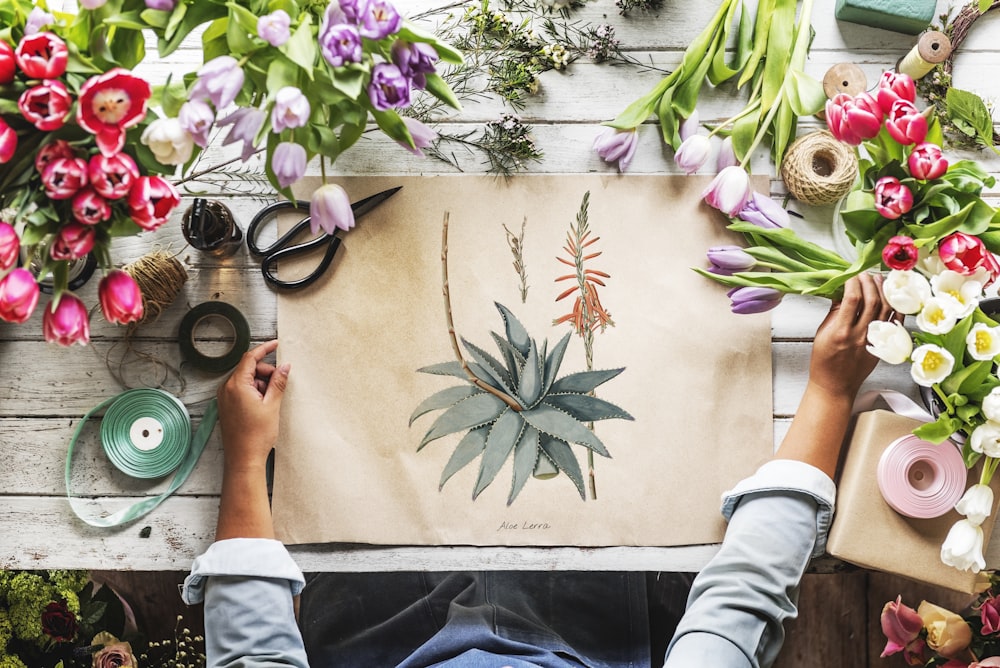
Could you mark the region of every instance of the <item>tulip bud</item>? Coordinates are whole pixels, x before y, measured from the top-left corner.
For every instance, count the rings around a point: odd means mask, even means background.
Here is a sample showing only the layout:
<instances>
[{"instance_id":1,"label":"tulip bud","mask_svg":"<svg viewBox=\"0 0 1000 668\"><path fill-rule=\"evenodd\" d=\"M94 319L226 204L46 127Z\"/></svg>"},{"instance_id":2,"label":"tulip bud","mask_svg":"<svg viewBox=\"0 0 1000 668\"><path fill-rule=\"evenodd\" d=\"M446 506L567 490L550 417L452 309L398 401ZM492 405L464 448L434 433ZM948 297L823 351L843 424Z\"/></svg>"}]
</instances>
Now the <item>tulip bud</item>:
<instances>
[{"instance_id":1,"label":"tulip bud","mask_svg":"<svg viewBox=\"0 0 1000 668\"><path fill-rule=\"evenodd\" d=\"M92 188L88 186L79 191L72 199L71 208L74 218L79 222L85 225L96 225L109 219L111 215L111 208L107 201Z\"/></svg>"},{"instance_id":2,"label":"tulip bud","mask_svg":"<svg viewBox=\"0 0 1000 668\"><path fill-rule=\"evenodd\" d=\"M18 143L18 138L15 130L8 125L1 117L0 119L0 164L9 162L13 157L16 151Z\"/></svg>"},{"instance_id":3,"label":"tulip bud","mask_svg":"<svg viewBox=\"0 0 1000 668\"><path fill-rule=\"evenodd\" d=\"M711 143L708 137L698 134L693 134L682 142L675 153L674 159L677 165L688 174L693 174L703 167L710 155L711 151Z\"/></svg>"},{"instance_id":4,"label":"tulip bud","mask_svg":"<svg viewBox=\"0 0 1000 668\"><path fill-rule=\"evenodd\" d=\"M190 99L201 101L208 98L219 112L234 102L245 81L245 75L237 59L229 55L218 56L207 62L197 71L197 79L192 89Z\"/></svg>"},{"instance_id":5,"label":"tulip bud","mask_svg":"<svg viewBox=\"0 0 1000 668\"><path fill-rule=\"evenodd\" d=\"M943 157L940 147L932 143L919 143L912 151L908 157L908 165L911 175L918 180L929 180L938 178L944 175L948 168L948 161Z\"/></svg>"},{"instance_id":6,"label":"tulip bud","mask_svg":"<svg viewBox=\"0 0 1000 668\"><path fill-rule=\"evenodd\" d=\"M39 174L43 174L46 167L58 158L76 158L76 153L70 144L64 140L55 140L44 145L39 149L36 155L34 164L36 169Z\"/></svg>"},{"instance_id":7,"label":"tulip bud","mask_svg":"<svg viewBox=\"0 0 1000 668\"><path fill-rule=\"evenodd\" d=\"M912 78L908 75L890 70L886 70L882 75L879 82L879 88L876 95L880 107L885 114L889 113L895 101L902 99L911 103L915 102L916 96L915 84Z\"/></svg>"},{"instance_id":8,"label":"tulip bud","mask_svg":"<svg viewBox=\"0 0 1000 668\"><path fill-rule=\"evenodd\" d=\"M790 219L787 210L767 195L759 192L754 191L745 207L736 216L744 221L765 229L784 228L790 226Z\"/></svg>"},{"instance_id":9,"label":"tulip bud","mask_svg":"<svg viewBox=\"0 0 1000 668\"><path fill-rule=\"evenodd\" d=\"M913 205L913 196L911 190L900 183L899 179L889 176L884 176L877 181L874 189L875 207L879 214L887 219L894 220L910 211Z\"/></svg>"},{"instance_id":10,"label":"tulip bud","mask_svg":"<svg viewBox=\"0 0 1000 668\"><path fill-rule=\"evenodd\" d=\"M103 198L112 199L120 199L128 194L140 174L138 167L132 158L127 153L118 153L108 157L101 153L96 153L90 159L88 165L88 175L90 183L94 191Z\"/></svg>"},{"instance_id":11,"label":"tulip bud","mask_svg":"<svg viewBox=\"0 0 1000 668\"><path fill-rule=\"evenodd\" d=\"M432 146L434 141L438 139L438 133L423 123L416 119L409 117L403 117L403 122L407 129L413 142L412 147L402 142L397 142L407 150L420 157L424 155L422 149Z\"/></svg>"},{"instance_id":12,"label":"tulip bud","mask_svg":"<svg viewBox=\"0 0 1000 668\"><path fill-rule=\"evenodd\" d=\"M1000 427L997 423L989 421L976 427L970 436L968 441L969 445L973 452L984 454L989 457L1000 458Z\"/></svg>"},{"instance_id":13,"label":"tulip bud","mask_svg":"<svg viewBox=\"0 0 1000 668\"><path fill-rule=\"evenodd\" d=\"M344 188L336 184L325 184L316 190L313 194L310 205L311 225L312 232L316 234L321 229L328 234L333 234L338 228L345 231L352 228L355 223L354 215L349 198Z\"/></svg>"},{"instance_id":14,"label":"tulip bud","mask_svg":"<svg viewBox=\"0 0 1000 668\"><path fill-rule=\"evenodd\" d=\"M736 156L731 136L726 136L722 143L717 158L716 167L716 171L719 172L730 166L737 166L739 162Z\"/></svg>"},{"instance_id":15,"label":"tulip bud","mask_svg":"<svg viewBox=\"0 0 1000 668\"><path fill-rule=\"evenodd\" d=\"M751 196L749 178L747 174L740 166L726 167L715 177L708 187L701 195L709 205L732 217L736 216L746 205Z\"/></svg>"},{"instance_id":16,"label":"tulip bud","mask_svg":"<svg viewBox=\"0 0 1000 668\"><path fill-rule=\"evenodd\" d=\"M36 306L39 298L40 288L31 273L26 269L18 267L12 270L0 280L0 318L8 322L20 324L28 320Z\"/></svg>"},{"instance_id":17,"label":"tulip bud","mask_svg":"<svg viewBox=\"0 0 1000 668\"><path fill-rule=\"evenodd\" d=\"M285 188L300 179L305 172L307 165L307 155L305 150L301 145L290 142L281 142L274 149L271 156L271 169L280 188Z\"/></svg>"},{"instance_id":18,"label":"tulip bud","mask_svg":"<svg viewBox=\"0 0 1000 668\"><path fill-rule=\"evenodd\" d=\"M617 162L619 172L624 172L630 164L638 144L638 137L636 129L620 130L606 126L594 140L593 147L601 159L608 163Z\"/></svg>"},{"instance_id":19,"label":"tulip bud","mask_svg":"<svg viewBox=\"0 0 1000 668\"><path fill-rule=\"evenodd\" d=\"M77 222L72 222L62 226L56 236L50 248L50 254L53 259L59 261L78 259L88 254L93 248L96 236L95 227Z\"/></svg>"},{"instance_id":20,"label":"tulip bud","mask_svg":"<svg viewBox=\"0 0 1000 668\"><path fill-rule=\"evenodd\" d=\"M45 310L43 321L43 332L45 341L63 346L69 346L75 343L86 345L89 341L89 317L86 307L80 299L69 293L63 293L57 300L53 300Z\"/></svg>"},{"instance_id":21,"label":"tulip bud","mask_svg":"<svg viewBox=\"0 0 1000 668\"><path fill-rule=\"evenodd\" d=\"M293 129L305 125L308 121L311 110L309 101L299 88L292 86L287 86L282 88L276 93L274 105L272 112L272 129L275 134L280 133L286 129Z\"/></svg>"},{"instance_id":22,"label":"tulip bud","mask_svg":"<svg viewBox=\"0 0 1000 668\"><path fill-rule=\"evenodd\" d=\"M901 99L894 102L886 117L885 126L891 137L902 145L918 144L925 141L928 130L928 123L926 119L912 102Z\"/></svg>"},{"instance_id":23,"label":"tulip bud","mask_svg":"<svg viewBox=\"0 0 1000 668\"><path fill-rule=\"evenodd\" d=\"M825 115L831 134L840 141L854 145L860 144L862 140L874 138L880 132L882 123L883 113L876 100L868 92L864 92L854 97L844 93L840 93L826 103Z\"/></svg>"},{"instance_id":24,"label":"tulip bud","mask_svg":"<svg viewBox=\"0 0 1000 668\"><path fill-rule=\"evenodd\" d=\"M290 36L290 16L282 8L260 17L257 23L257 32L258 36L266 41L273 47L278 47L287 42Z\"/></svg>"},{"instance_id":25,"label":"tulip bud","mask_svg":"<svg viewBox=\"0 0 1000 668\"><path fill-rule=\"evenodd\" d=\"M969 487L955 507L956 511L966 516L971 523L979 525L991 514L994 498L993 490L989 485L977 484Z\"/></svg>"},{"instance_id":26,"label":"tulip bud","mask_svg":"<svg viewBox=\"0 0 1000 668\"><path fill-rule=\"evenodd\" d=\"M696 108L691 114L680 123L678 133L682 142L686 140L690 137L698 133L700 126L700 114Z\"/></svg>"},{"instance_id":27,"label":"tulip bud","mask_svg":"<svg viewBox=\"0 0 1000 668\"><path fill-rule=\"evenodd\" d=\"M913 348L911 336L900 323L875 320L869 323L867 330L867 338L868 344L865 349L874 356L891 364L901 364L909 358Z\"/></svg>"},{"instance_id":28,"label":"tulip bud","mask_svg":"<svg viewBox=\"0 0 1000 668\"><path fill-rule=\"evenodd\" d=\"M0 222L0 273L13 267L19 258L20 246L20 239L15 229L8 223L4 222Z\"/></svg>"},{"instance_id":29,"label":"tulip bud","mask_svg":"<svg viewBox=\"0 0 1000 668\"><path fill-rule=\"evenodd\" d=\"M891 269L904 271L912 269L915 267L919 259L919 252L913 239L909 237L900 235L890 238L882 252L882 258L884 263Z\"/></svg>"},{"instance_id":30,"label":"tulip bud","mask_svg":"<svg viewBox=\"0 0 1000 668\"><path fill-rule=\"evenodd\" d=\"M25 89L18 99L18 108L24 118L31 123L39 130L46 132L57 130L63 126L72 104L72 99L66 87L60 80L46 80L44 83Z\"/></svg>"},{"instance_id":31,"label":"tulip bud","mask_svg":"<svg viewBox=\"0 0 1000 668\"><path fill-rule=\"evenodd\" d=\"M125 324L142 320L144 313L142 295L139 287L131 276L124 271L116 269L109 272L101 281L99 285L99 299L103 315L108 322L120 324Z\"/></svg>"},{"instance_id":32,"label":"tulip bud","mask_svg":"<svg viewBox=\"0 0 1000 668\"><path fill-rule=\"evenodd\" d=\"M80 158L57 158L47 165L41 176L41 181L47 197L54 200L70 199L88 183L87 168L87 162Z\"/></svg>"},{"instance_id":33,"label":"tulip bud","mask_svg":"<svg viewBox=\"0 0 1000 668\"><path fill-rule=\"evenodd\" d=\"M761 313L775 308L781 301L783 293L775 289L763 287L738 287L730 290L726 293L731 299L731 309L733 313L746 314Z\"/></svg>"},{"instance_id":34,"label":"tulip bud","mask_svg":"<svg viewBox=\"0 0 1000 668\"><path fill-rule=\"evenodd\" d=\"M707 270L712 273L723 275L731 275L738 272L749 271L756 265L756 260L739 246L731 245L711 247L707 252L707 257L712 266Z\"/></svg>"}]
</instances>

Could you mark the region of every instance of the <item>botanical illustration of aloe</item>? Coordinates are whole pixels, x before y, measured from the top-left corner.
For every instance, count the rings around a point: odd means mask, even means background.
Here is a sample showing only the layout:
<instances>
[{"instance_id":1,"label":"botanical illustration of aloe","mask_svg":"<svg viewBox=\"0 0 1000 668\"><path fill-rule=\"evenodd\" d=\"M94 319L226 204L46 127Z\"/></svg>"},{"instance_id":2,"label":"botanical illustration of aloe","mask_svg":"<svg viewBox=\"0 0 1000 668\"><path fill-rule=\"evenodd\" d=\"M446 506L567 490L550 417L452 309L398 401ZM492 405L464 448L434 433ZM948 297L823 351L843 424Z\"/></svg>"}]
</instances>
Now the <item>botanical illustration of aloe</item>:
<instances>
[{"instance_id":1,"label":"botanical illustration of aloe","mask_svg":"<svg viewBox=\"0 0 1000 668\"><path fill-rule=\"evenodd\" d=\"M572 480L582 499L586 499L582 472L571 444L583 446L588 452L610 457L610 452L586 423L612 418L633 419L625 410L592 395L595 388L619 375L624 369L588 370L557 377L572 333L568 333L549 351L547 339L538 344L506 306L495 303L505 326L505 336L490 332L499 352L498 358L463 338L460 347L453 320L448 277L448 218L445 214L442 236L442 277L447 326L456 360L421 368L418 372L461 378L467 382L440 391L427 398L413 412L410 423L430 411L443 410L422 439L417 450L446 435L465 432L446 465L439 482L440 488L456 473L479 457L479 472L473 491L473 500L491 484L509 457L513 460L512 482L507 502L509 506L535 471L563 472ZM471 360L466 360L460 348L464 347Z\"/></svg>"},{"instance_id":2,"label":"botanical illustration of aloe","mask_svg":"<svg viewBox=\"0 0 1000 668\"><path fill-rule=\"evenodd\" d=\"M568 257L556 257L558 261L573 268L573 273L560 276L555 281L575 281L574 285L563 292L556 298L556 302L576 293L572 311L554 320L555 325L568 322L583 340L587 371L593 370L593 348L595 331L605 331L607 326L615 326L610 314L601 304L597 286L605 287L604 279L611 278L607 272L585 267L585 263L601 255L602 251L587 250L601 239L591 235L589 224L589 191L584 194L579 211L567 234L567 242L563 249ZM591 498L596 500L596 484L593 451L588 451L588 475ZM592 422L588 427L593 428Z\"/></svg>"}]
</instances>

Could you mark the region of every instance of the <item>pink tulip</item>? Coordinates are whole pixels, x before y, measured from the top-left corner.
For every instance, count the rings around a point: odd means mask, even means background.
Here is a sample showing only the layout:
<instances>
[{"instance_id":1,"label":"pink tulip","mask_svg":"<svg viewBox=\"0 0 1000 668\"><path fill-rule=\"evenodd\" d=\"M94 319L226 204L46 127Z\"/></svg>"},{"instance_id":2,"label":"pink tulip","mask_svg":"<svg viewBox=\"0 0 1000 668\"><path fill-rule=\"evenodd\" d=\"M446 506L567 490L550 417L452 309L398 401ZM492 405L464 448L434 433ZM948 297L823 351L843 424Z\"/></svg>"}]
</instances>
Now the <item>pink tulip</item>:
<instances>
[{"instance_id":1,"label":"pink tulip","mask_svg":"<svg viewBox=\"0 0 1000 668\"><path fill-rule=\"evenodd\" d=\"M751 196L751 189L747 173L740 166L730 166L719 172L702 195L708 204L732 217L736 216L747 204Z\"/></svg>"},{"instance_id":2,"label":"pink tulip","mask_svg":"<svg viewBox=\"0 0 1000 668\"><path fill-rule=\"evenodd\" d=\"M832 99L827 101L825 113L828 126L830 131L837 140L854 145L860 144L863 140L875 137L881 129L883 113L876 100L868 92L864 92L854 97L844 93L838 94Z\"/></svg>"},{"instance_id":3,"label":"pink tulip","mask_svg":"<svg viewBox=\"0 0 1000 668\"><path fill-rule=\"evenodd\" d=\"M0 280L0 319L13 323L23 323L30 317L36 306L39 298L40 289L32 274L26 269L18 267L12 270Z\"/></svg>"},{"instance_id":4,"label":"pink tulip","mask_svg":"<svg viewBox=\"0 0 1000 668\"><path fill-rule=\"evenodd\" d=\"M42 146L38 151L35 158L35 168L39 174L44 173L46 167L57 158L75 158L76 154L71 145L66 140L56 140Z\"/></svg>"},{"instance_id":5,"label":"pink tulip","mask_svg":"<svg viewBox=\"0 0 1000 668\"><path fill-rule=\"evenodd\" d=\"M921 180L929 180L938 178L944 175L948 168L948 161L944 158L940 147L932 143L920 143L914 147L908 158L909 171L914 178Z\"/></svg>"},{"instance_id":6,"label":"pink tulip","mask_svg":"<svg viewBox=\"0 0 1000 668\"><path fill-rule=\"evenodd\" d=\"M106 199L99 194L91 187L84 187L72 199L71 207L74 218L79 222L85 225L96 225L109 219L111 215L111 208Z\"/></svg>"},{"instance_id":7,"label":"pink tulip","mask_svg":"<svg viewBox=\"0 0 1000 668\"><path fill-rule=\"evenodd\" d=\"M20 246L20 239L15 229L8 223L4 222L0 222L0 272L8 270L16 264L19 258Z\"/></svg>"},{"instance_id":8,"label":"pink tulip","mask_svg":"<svg viewBox=\"0 0 1000 668\"><path fill-rule=\"evenodd\" d=\"M78 259L88 254L93 248L96 236L95 227L77 222L71 222L61 227L50 248L50 254L53 259L59 261Z\"/></svg>"},{"instance_id":9,"label":"pink tulip","mask_svg":"<svg viewBox=\"0 0 1000 668\"><path fill-rule=\"evenodd\" d=\"M41 176L41 180L47 197L56 200L68 199L72 197L87 184L87 162L80 158L57 158L47 165Z\"/></svg>"},{"instance_id":10,"label":"pink tulip","mask_svg":"<svg viewBox=\"0 0 1000 668\"><path fill-rule=\"evenodd\" d=\"M974 273L981 267L987 265L989 261L987 257L992 255L979 237L970 235L960 232L955 232L940 241L938 247L938 254L946 268L964 275L970 275Z\"/></svg>"},{"instance_id":11,"label":"pink tulip","mask_svg":"<svg viewBox=\"0 0 1000 668\"><path fill-rule=\"evenodd\" d=\"M59 129L63 126L72 104L72 99L65 85L57 80L45 80L42 84L34 86L25 90L18 99L18 107L23 117L31 123L39 130L47 132Z\"/></svg>"},{"instance_id":12,"label":"pink tulip","mask_svg":"<svg viewBox=\"0 0 1000 668\"><path fill-rule=\"evenodd\" d=\"M607 127L598 134L593 143L593 148L601 159L608 163L617 162L619 172L626 171L635 153L638 143L638 137L636 129L623 130Z\"/></svg>"},{"instance_id":13,"label":"pink tulip","mask_svg":"<svg viewBox=\"0 0 1000 668\"><path fill-rule=\"evenodd\" d=\"M103 315L109 323L125 324L141 320L144 314L142 295L139 287L129 274L119 269L111 270L99 283L99 299Z\"/></svg>"},{"instance_id":14,"label":"pink tulip","mask_svg":"<svg viewBox=\"0 0 1000 668\"><path fill-rule=\"evenodd\" d=\"M891 269L903 271L913 269L916 265L918 261L918 251L912 238L905 236L895 236L891 238L883 249L882 256L883 262Z\"/></svg>"},{"instance_id":15,"label":"pink tulip","mask_svg":"<svg viewBox=\"0 0 1000 668\"><path fill-rule=\"evenodd\" d=\"M894 102L889 112L886 116L885 125L891 137L902 145L919 144L925 140L928 130L927 120L912 102L901 99Z\"/></svg>"},{"instance_id":16,"label":"pink tulip","mask_svg":"<svg viewBox=\"0 0 1000 668\"><path fill-rule=\"evenodd\" d=\"M15 51L17 65L28 79L55 79L65 73L68 61L68 48L65 42L52 32L40 32L32 35L26 35L20 42Z\"/></svg>"},{"instance_id":17,"label":"pink tulip","mask_svg":"<svg viewBox=\"0 0 1000 668\"><path fill-rule=\"evenodd\" d=\"M0 40L0 85L6 85L10 83L14 80L16 72L16 61L13 48L5 41Z\"/></svg>"},{"instance_id":18,"label":"pink tulip","mask_svg":"<svg viewBox=\"0 0 1000 668\"><path fill-rule=\"evenodd\" d=\"M717 157L716 168L717 173L727 167L740 164L735 153L731 136L727 136L723 141Z\"/></svg>"},{"instance_id":19,"label":"pink tulip","mask_svg":"<svg viewBox=\"0 0 1000 668\"><path fill-rule=\"evenodd\" d=\"M967 668L993 668L1000 667L1000 657L994 656L968 664ZM955 661L956 665L965 668L966 664L962 662ZM950 668L947 663L941 668Z\"/></svg>"},{"instance_id":20,"label":"pink tulip","mask_svg":"<svg viewBox=\"0 0 1000 668\"><path fill-rule=\"evenodd\" d=\"M877 181L874 189L875 207L879 214L887 219L894 220L911 210L913 203L912 192L895 177L885 176Z\"/></svg>"},{"instance_id":21,"label":"pink tulip","mask_svg":"<svg viewBox=\"0 0 1000 668\"><path fill-rule=\"evenodd\" d=\"M134 161L127 153L117 153L109 157L98 153L91 157L88 166L88 178L95 192L106 199L119 199L127 195L140 175L139 169Z\"/></svg>"},{"instance_id":22,"label":"pink tulip","mask_svg":"<svg viewBox=\"0 0 1000 668\"><path fill-rule=\"evenodd\" d=\"M128 202L132 218L142 228L148 230L155 230L167 221L170 214L180 203L180 196L172 184L164 178L155 176L143 176L137 179L129 193Z\"/></svg>"},{"instance_id":23,"label":"pink tulip","mask_svg":"<svg viewBox=\"0 0 1000 668\"><path fill-rule=\"evenodd\" d=\"M43 332L45 341L63 346L69 346L75 343L86 345L89 341L89 322L88 311L80 299L69 293L63 293L57 300L53 300L45 310L43 320Z\"/></svg>"},{"instance_id":24,"label":"pink tulip","mask_svg":"<svg viewBox=\"0 0 1000 668\"><path fill-rule=\"evenodd\" d=\"M888 640L881 656L883 658L902 651L908 663L914 665L910 658L918 658L924 649L924 642L919 638L924 622L914 609L901 603L901 596L894 601L887 602L883 608L880 620L882 630ZM919 661L916 665L920 665L923 661Z\"/></svg>"},{"instance_id":25,"label":"pink tulip","mask_svg":"<svg viewBox=\"0 0 1000 668\"><path fill-rule=\"evenodd\" d=\"M16 132L0 117L0 164L8 162L12 159L16 151L18 140Z\"/></svg>"},{"instance_id":26,"label":"pink tulip","mask_svg":"<svg viewBox=\"0 0 1000 668\"><path fill-rule=\"evenodd\" d=\"M356 222L349 198L344 188L336 184L325 184L316 190L312 196L310 205L311 223L311 229L314 235L321 229L328 234L333 234L338 228L345 231L352 228Z\"/></svg>"},{"instance_id":27,"label":"pink tulip","mask_svg":"<svg viewBox=\"0 0 1000 668\"><path fill-rule=\"evenodd\" d=\"M883 74L879 82L879 87L876 95L880 107L885 114L889 113L895 101L902 99L911 103L915 102L916 96L915 84L912 78L905 74L887 70Z\"/></svg>"}]
</instances>

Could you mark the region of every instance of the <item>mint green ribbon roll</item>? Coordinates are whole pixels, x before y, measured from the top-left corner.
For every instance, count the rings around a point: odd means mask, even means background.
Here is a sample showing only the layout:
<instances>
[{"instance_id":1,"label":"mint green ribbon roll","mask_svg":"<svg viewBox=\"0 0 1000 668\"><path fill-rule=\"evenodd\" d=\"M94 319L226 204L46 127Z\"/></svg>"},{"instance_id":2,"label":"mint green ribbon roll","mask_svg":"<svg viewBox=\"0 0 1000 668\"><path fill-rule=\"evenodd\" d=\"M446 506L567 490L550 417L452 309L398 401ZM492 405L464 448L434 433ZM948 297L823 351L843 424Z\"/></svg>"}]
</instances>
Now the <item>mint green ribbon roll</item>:
<instances>
[{"instance_id":1,"label":"mint green ribbon roll","mask_svg":"<svg viewBox=\"0 0 1000 668\"><path fill-rule=\"evenodd\" d=\"M87 413L77 425L68 448L65 471L66 494L72 509L79 518L91 526L110 527L128 523L150 512L182 485L196 465L217 421L217 404L214 398L209 404L193 438L190 417L184 404L174 396L161 390L140 388L130 390L104 401ZM113 465L128 476L145 479L158 478L176 472L167 490L158 496L149 498L100 518L90 517L83 513L78 500L71 490L72 459L77 442L84 427L95 414L106 408L100 429L102 448Z\"/></svg>"}]
</instances>

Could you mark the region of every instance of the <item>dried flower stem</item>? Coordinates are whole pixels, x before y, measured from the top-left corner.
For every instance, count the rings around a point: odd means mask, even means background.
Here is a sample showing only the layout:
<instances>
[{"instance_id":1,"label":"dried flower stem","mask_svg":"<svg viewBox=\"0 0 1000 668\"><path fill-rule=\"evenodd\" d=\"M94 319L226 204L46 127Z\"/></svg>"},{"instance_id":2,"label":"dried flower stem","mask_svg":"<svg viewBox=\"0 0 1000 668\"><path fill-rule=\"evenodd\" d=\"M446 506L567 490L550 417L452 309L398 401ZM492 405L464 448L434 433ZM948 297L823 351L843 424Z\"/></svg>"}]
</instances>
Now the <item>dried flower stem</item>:
<instances>
[{"instance_id":1,"label":"dried flower stem","mask_svg":"<svg viewBox=\"0 0 1000 668\"><path fill-rule=\"evenodd\" d=\"M472 384L504 401L509 407L518 412L522 410L521 406L514 398L481 380L473 373L461 352L454 325L450 296L449 279L447 258L448 252L448 230L450 213L446 211L443 218L441 259L442 263L442 293L444 297L447 327L452 347L456 357Z\"/></svg>"},{"instance_id":2,"label":"dried flower stem","mask_svg":"<svg viewBox=\"0 0 1000 668\"><path fill-rule=\"evenodd\" d=\"M509 230L505 224L503 225L506 235L507 241L513 256L513 267L519 278L519 286L522 303L526 303L528 293L528 289L526 269L523 256L523 245L527 217L525 216L522 222L520 233L519 235L515 235Z\"/></svg>"}]
</instances>

